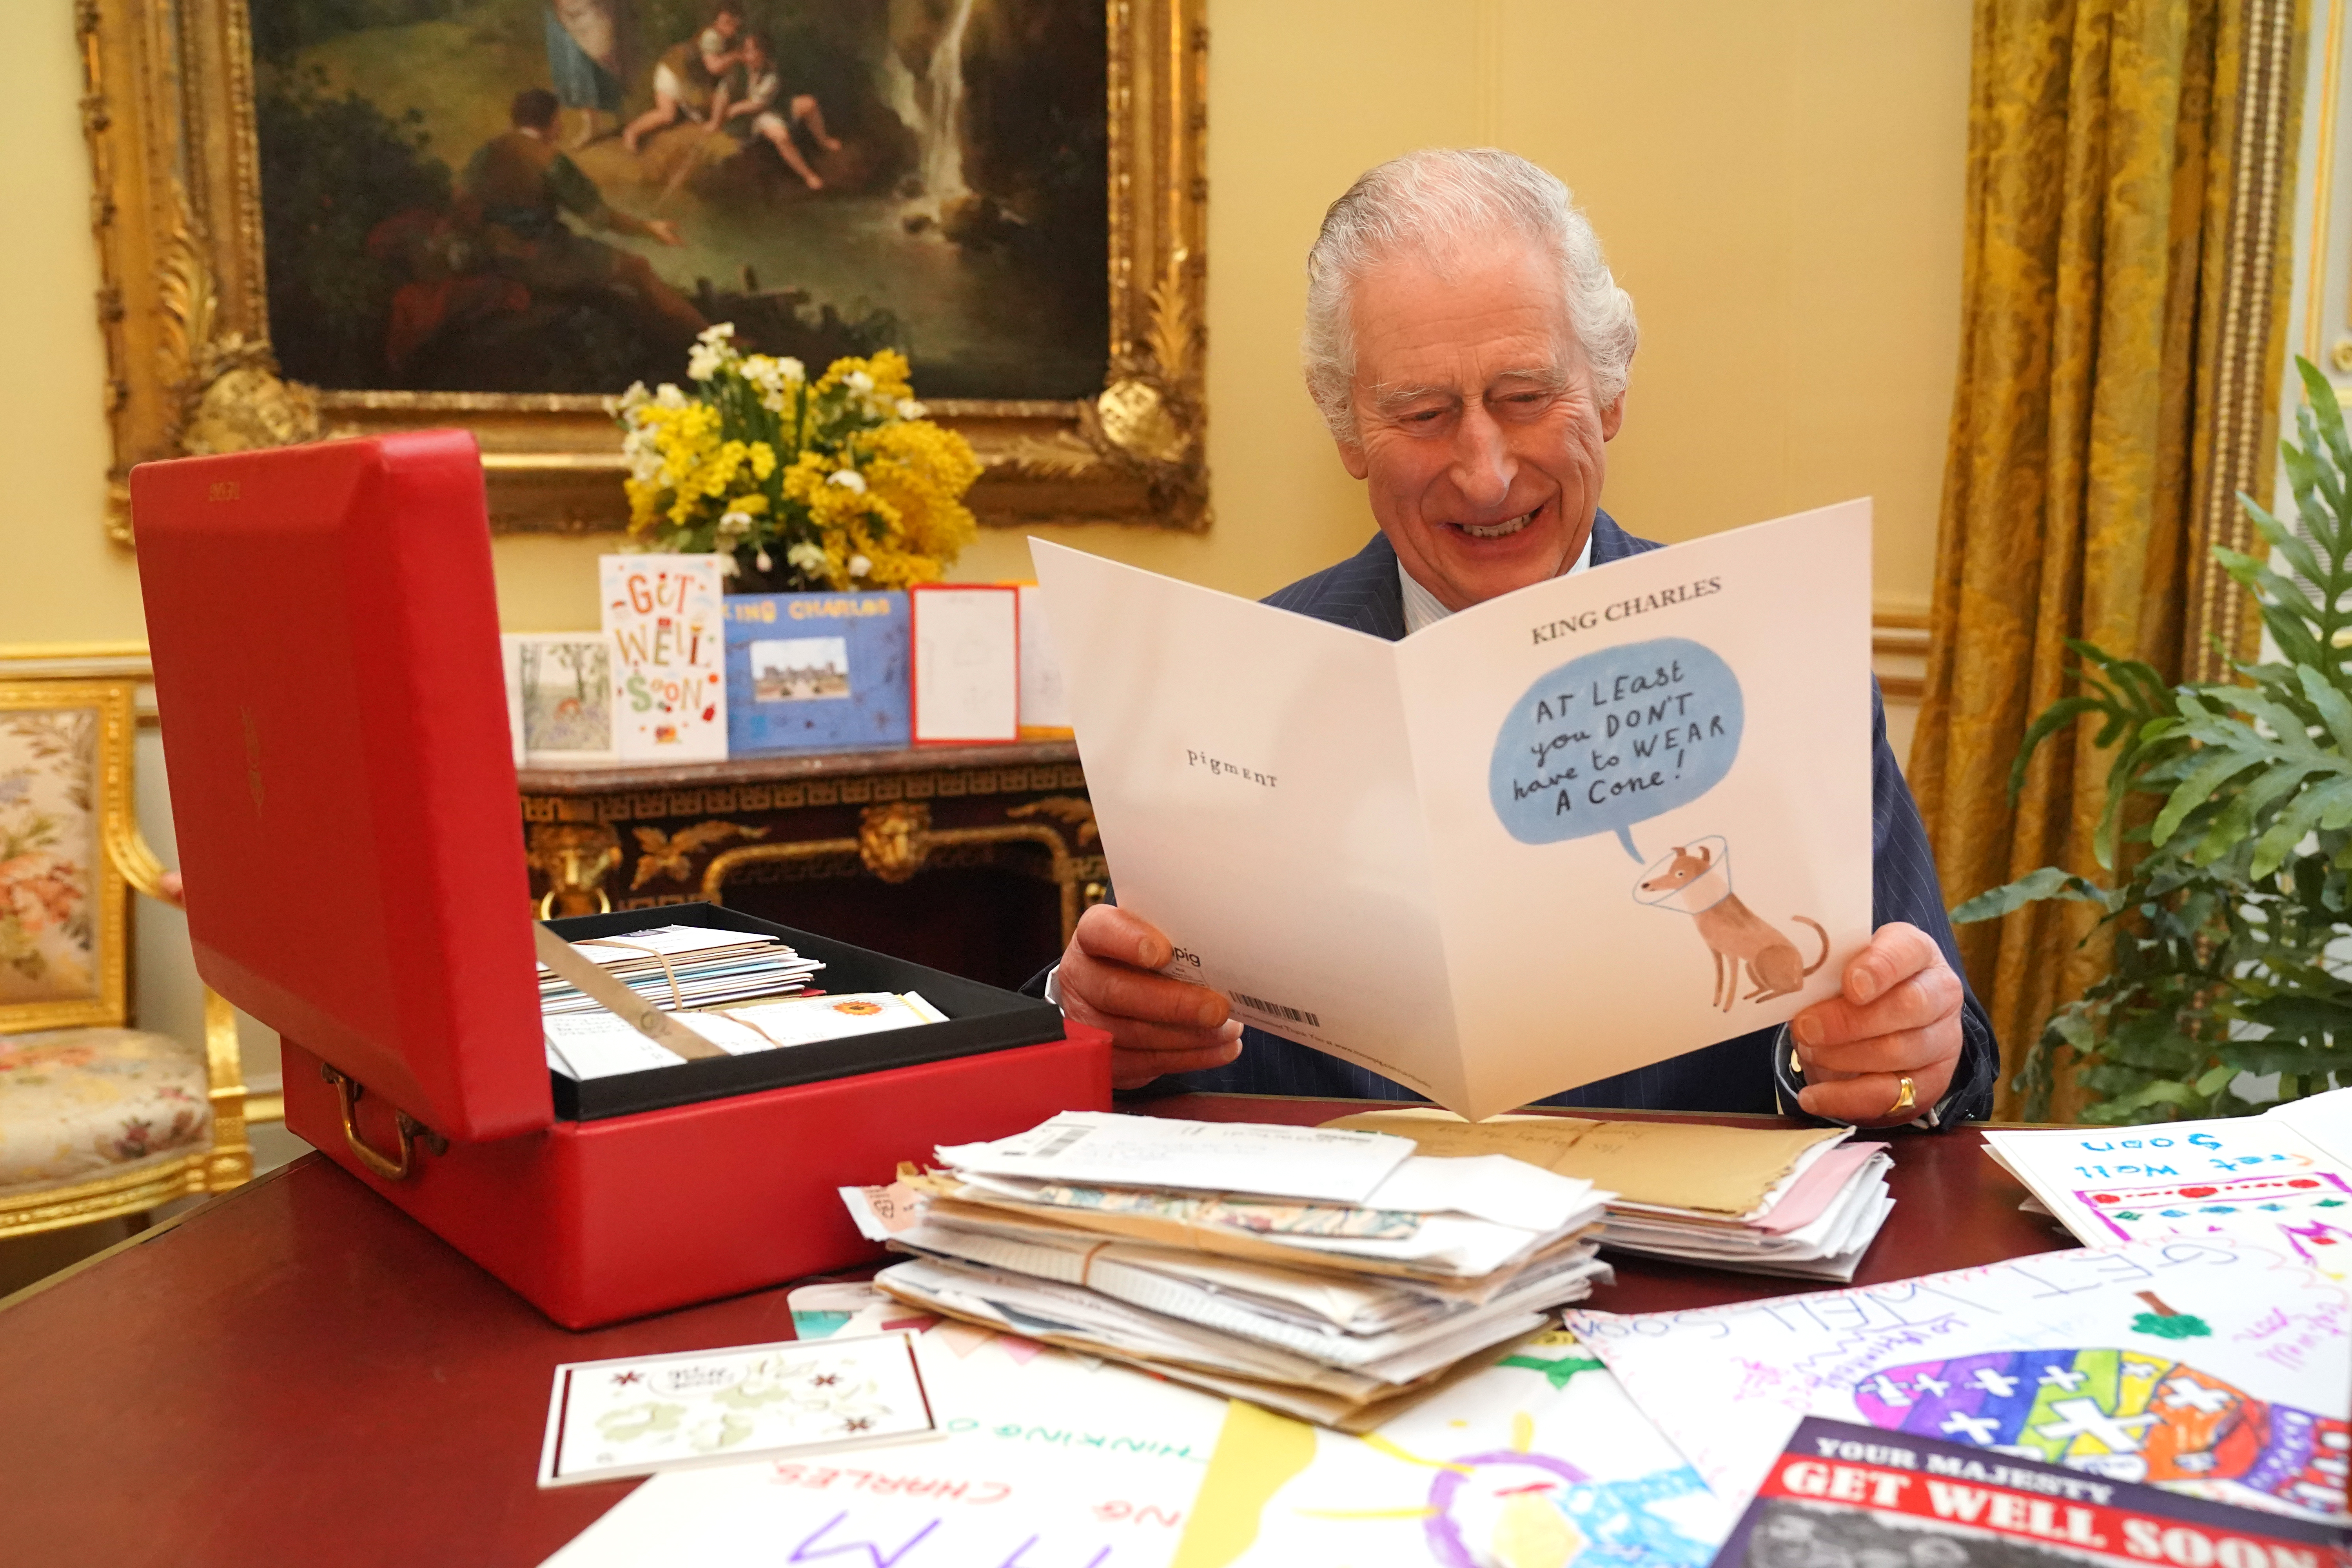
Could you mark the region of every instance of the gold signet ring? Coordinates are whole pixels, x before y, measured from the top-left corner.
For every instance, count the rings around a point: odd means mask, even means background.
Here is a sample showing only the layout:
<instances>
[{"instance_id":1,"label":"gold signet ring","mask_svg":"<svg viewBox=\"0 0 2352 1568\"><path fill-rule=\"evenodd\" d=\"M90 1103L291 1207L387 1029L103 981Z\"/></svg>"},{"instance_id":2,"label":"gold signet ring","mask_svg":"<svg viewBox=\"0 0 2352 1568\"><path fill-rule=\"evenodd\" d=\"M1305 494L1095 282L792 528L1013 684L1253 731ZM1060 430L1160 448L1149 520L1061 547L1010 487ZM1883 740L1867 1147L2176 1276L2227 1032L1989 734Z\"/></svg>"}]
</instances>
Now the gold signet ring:
<instances>
[{"instance_id":1,"label":"gold signet ring","mask_svg":"<svg viewBox=\"0 0 2352 1568\"><path fill-rule=\"evenodd\" d=\"M1916 1086L1913 1079L1907 1074L1899 1077L1900 1089L1898 1096L1885 1114L1894 1115L1912 1110L1916 1104Z\"/></svg>"}]
</instances>

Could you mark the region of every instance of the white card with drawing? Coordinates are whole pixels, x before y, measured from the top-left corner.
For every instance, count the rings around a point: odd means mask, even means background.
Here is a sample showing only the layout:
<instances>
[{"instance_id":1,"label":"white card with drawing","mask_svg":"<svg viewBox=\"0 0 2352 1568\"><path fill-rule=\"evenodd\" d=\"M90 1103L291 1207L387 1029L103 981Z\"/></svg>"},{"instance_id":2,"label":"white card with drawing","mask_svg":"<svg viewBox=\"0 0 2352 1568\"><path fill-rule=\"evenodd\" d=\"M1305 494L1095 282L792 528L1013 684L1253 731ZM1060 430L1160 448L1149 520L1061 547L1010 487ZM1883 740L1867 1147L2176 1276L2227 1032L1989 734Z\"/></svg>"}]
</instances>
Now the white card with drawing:
<instances>
[{"instance_id":1,"label":"white card with drawing","mask_svg":"<svg viewBox=\"0 0 2352 1568\"><path fill-rule=\"evenodd\" d=\"M602 633L509 634L501 638L508 663L509 700L519 767L586 767L609 764L615 760L613 718L613 643Z\"/></svg>"},{"instance_id":2,"label":"white card with drawing","mask_svg":"<svg viewBox=\"0 0 2352 1568\"><path fill-rule=\"evenodd\" d=\"M718 555L623 554L600 556L603 628L613 643L612 699L615 749L621 761L717 761L728 757L728 738L722 588L724 558Z\"/></svg>"},{"instance_id":3,"label":"white card with drawing","mask_svg":"<svg viewBox=\"0 0 2352 1568\"><path fill-rule=\"evenodd\" d=\"M903 1332L561 1365L555 1371L538 1483L543 1488L920 1438L938 1435L932 1407L908 1337Z\"/></svg>"},{"instance_id":4,"label":"white card with drawing","mask_svg":"<svg viewBox=\"0 0 2352 1568\"><path fill-rule=\"evenodd\" d=\"M2230 1235L2287 1252L2329 1278L2352 1281L2352 1088L2291 1101L2257 1116L2118 1126L1987 1131L1985 1147L2080 1239L2094 1247L2174 1235Z\"/></svg>"},{"instance_id":5,"label":"white card with drawing","mask_svg":"<svg viewBox=\"0 0 2352 1568\"><path fill-rule=\"evenodd\" d=\"M1010 1336L929 1318L897 1304L855 1315L842 1332L855 1332L878 1319L917 1327L917 1348L945 1436L942 1440L833 1459L782 1456L775 1462L664 1473L635 1490L548 1561L547 1568L644 1568L644 1564L813 1563L839 1568L1170 1568L1228 1412L1229 1402L1109 1363L1091 1362Z\"/></svg>"},{"instance_id":6,"label":"white card with drawing","mask_svg":"<svg viewBox=\"0 0 2352 1568\"><path fill-rule=\"evenodd\" d=\"M1011 585L920 584L909 591L909 616L912 645L911 731L914 742L1008 742L1019 739L1022 688L1019 667L1018 591Z\"/></svg>"},{"instance_id":7,"label":"white card with drawing","mask_svg":"<svg viewBox=\"0 0 2352 1568\"><path fill-rule=\"evenodd\" d=\"M1722 1498L1738 1504L1753 1495L1800 1420L1810 1415L1983 1448L1991 1466L2007 1454L2242 1506L2333 1521L2344 1518L2347 1462L2352 1456L2352 1294L2282 1253L2217 1236L2048 1254L1881 1285L1678 1312L1629 1315L1570 1309L1565 1321Z\"/></svg>"},{"instance_id":8,"label":"white card with drawing","mask_svg":"<svg viewBox=\"0 0 2352 1568\"><path fill-rule=\"evenodd\" d=\"M1044 610L1042 593L1035 584L1023 584L1018 588L1020 682L1020 724L1024 734L1038 731L1066 736L1070 724L1067 698L1057 654Z\"/></svg>"},{"instance_id":9,"label":"white card with drawing","mask_svg":"<svg viewBox=\"0 0 2352 1568\"><path fill-rule=\"evenodd\" d=\"M1855 501L1633 556L1474 605L1397 643L1033 540L1091 797L1121 905L1158 924L1177 949L1170 972L1225 993L1244 1022L1378 1071L1474 1120L1767 1026L1836 992L1840 970L1873 929L1869 502Z\"/></svg>"}]
</instances>

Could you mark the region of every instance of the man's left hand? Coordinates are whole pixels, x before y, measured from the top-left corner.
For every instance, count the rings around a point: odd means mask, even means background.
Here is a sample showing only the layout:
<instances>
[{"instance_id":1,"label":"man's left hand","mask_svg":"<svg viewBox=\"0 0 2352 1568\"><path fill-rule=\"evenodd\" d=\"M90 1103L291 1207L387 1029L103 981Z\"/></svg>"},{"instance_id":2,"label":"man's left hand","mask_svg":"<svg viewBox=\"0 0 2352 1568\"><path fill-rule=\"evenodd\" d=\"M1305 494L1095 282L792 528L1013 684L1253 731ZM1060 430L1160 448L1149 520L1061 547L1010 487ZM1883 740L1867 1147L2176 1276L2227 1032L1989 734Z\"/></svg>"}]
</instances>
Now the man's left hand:
<instances>
[{"instance_id":1,"label":"man's left hand","mask_svg":"<svg viewBox=\"0 0 2352 1568\"><path fill-rule=\"evenodd\" d=\"M1923 1116L1942 1099L1953 1079L1963 1045L1961 1016L1964 989L1934 942L1916 926L1895 921L1881 928L1843 970L1841 997L1815 1004L1794 1016L1790 1030L1806 1080L1799 1103L1810 1115L1865 1126L1897 1125ZM1913 1104L1896 1111L1904 1076L1913 1080Z\"/></svg>"}]
</instances>

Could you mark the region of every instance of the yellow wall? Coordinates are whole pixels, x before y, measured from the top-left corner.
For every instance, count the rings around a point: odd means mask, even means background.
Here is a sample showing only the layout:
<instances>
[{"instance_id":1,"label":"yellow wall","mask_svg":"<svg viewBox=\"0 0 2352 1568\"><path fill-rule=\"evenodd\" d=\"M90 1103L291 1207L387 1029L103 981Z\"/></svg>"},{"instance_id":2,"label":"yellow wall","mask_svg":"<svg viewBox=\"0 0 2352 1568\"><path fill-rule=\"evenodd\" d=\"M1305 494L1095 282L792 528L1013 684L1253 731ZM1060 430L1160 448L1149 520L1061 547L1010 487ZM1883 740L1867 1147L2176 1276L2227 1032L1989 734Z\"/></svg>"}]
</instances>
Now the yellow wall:
<instances>
[{"instance_id":1,"label":"yellow wall","mask_svg":"<svg viewBox=\"0 0 2352 1568\"><path fill-rule=\"evenodd\" d=\"M1371 526L1300 388L1295 363L1304 254L1324 205L1367 164L1423 144L1495 142L1559 171L1587 205L1644 323L1644 341L1604 503L1634 531L1673 540L1864 492L1878 498L1877 589L1883 608L1925 607L1957 335L1969 14L1965 0L1469 0L1450 9L1401 0L1211 0L1211 452L1217 524L1204 538L1108 526L1052 531L1061 540L1234 592L1260 595L1355 549ZM13 237L0 251L0 339L11 351L0 405L13 469L0 530L0 641L98 640L139 635L133 570L100 536L102 357L89 305L98 279L87 233L88 170L75 108L79 81L67 4L21 5L0 58L0 204ZM508 539L497 552L505 620L518 629L593 625L595 540ZM998 532L965 556L961 575L1026 575L1022 541Z\"/></svg>"},{"instance_id":2,"label":"yellow wall","mask_svg":"<svg viewBox=\"0 0 2352 1568\"><path fill-rule=\"evenodd\" d=\"M0 140L10 151L0 162L0 214L5 214L8 237L0 242L0 345L5 345L5 374L0 376L0 422L7 480L0 489L0 642L118 640L143 635L136 576L128 556L105 542L102 526L108 439L100 405L106 372L93 304L100 276L89 232L89 167L78 113L80 77L70 4L44 0L11 10L7 48L0 48Z\"/></svg>"}]
</instances>

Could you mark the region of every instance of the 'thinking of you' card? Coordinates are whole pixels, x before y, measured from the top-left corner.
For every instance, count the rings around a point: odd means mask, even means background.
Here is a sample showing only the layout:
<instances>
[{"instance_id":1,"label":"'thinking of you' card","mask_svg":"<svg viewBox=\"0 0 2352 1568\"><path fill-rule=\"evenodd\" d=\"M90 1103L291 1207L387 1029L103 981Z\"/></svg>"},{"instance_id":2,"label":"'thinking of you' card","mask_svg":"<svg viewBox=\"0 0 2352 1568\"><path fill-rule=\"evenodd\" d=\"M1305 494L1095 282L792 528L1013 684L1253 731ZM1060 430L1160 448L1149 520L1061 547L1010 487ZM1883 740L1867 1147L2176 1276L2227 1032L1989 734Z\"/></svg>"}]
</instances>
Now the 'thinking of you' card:
<instances>
[{"instance_id":1,"label":"'thinking of you' card","mask_svg":"<svg viewBox=\"0 0 2352 1568\"><path fill-rule=\"evenodd\" d=\"M540 1472L541 1488L650 1474L656 1471L915 1439L937 1435L932 1407L908 1338L902 1332L560 1365L555 1372Z\"/></svg>"},{"instance_id":2,"label":"'thinking of you' card","mask_svg":"<svg viewBox=\"0 0 2352 1568\"><path fill-rule=\"evenodd\" d=\"M1376 1070L1474 1120L1786 1019L1838 989L1840 970L1872 931L1872 701L1869 679L1870 505L1859 500L1633 556L1474 605L1397 642L1033 541L1089 789L1120 903L1160 927L1176 948L1169 973L1223 992L1244 1022Z\"/></svg>"}]
</instances>

